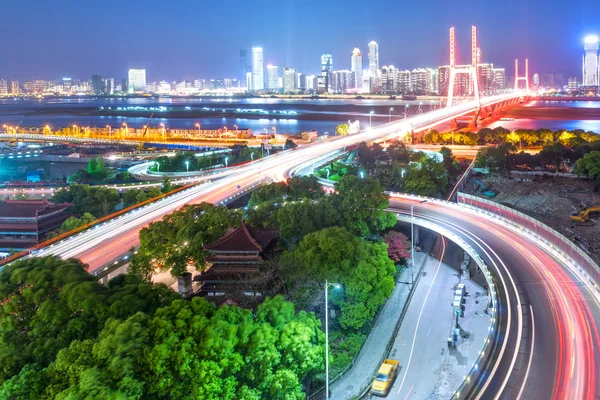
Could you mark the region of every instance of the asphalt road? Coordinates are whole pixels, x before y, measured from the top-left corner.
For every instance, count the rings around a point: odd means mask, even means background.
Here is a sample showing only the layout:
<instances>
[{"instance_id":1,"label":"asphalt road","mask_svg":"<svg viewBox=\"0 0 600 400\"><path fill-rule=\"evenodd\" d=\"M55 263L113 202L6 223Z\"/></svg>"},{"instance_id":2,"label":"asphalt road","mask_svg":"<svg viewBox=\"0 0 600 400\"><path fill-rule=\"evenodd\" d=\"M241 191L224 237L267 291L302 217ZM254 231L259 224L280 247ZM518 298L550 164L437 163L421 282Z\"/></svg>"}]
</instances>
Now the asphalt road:
<instances>
[{"instance_id":1,"label":"asphalt road","mask_svg":"<svg viewBox=\"0 0 600 400\"><path fill-rule=\"evenodd\" d=\"M505 290L499 293L499 317L500 327L495 338L494 357L483 367L485 371L471 398L532 399L596 399L600 393L596 367L600 361L599 352L594 349L600 341L598 330L600 319L600 305L579 279L557 260L546 253L536 244L515 230L508 228L483 215L470 210L430 202L415 206L415 217L422 218L436 223L458 235L478 252L495 273ZM405 199L392 199L390 203L391 210L406 214L410 214L410 202Z\"/></svg>"}]
</instances>

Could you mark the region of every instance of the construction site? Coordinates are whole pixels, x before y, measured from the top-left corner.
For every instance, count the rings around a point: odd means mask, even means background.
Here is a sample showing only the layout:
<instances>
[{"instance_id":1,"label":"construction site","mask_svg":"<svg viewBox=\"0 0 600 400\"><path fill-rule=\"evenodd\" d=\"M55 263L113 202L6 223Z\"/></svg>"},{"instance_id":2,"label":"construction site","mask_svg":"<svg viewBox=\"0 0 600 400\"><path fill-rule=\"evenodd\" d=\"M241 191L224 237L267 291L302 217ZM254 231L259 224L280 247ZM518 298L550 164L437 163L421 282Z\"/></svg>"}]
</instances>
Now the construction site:
<instances>
[{"instance_id":1,"label":"construction site","mask_svg":"<svg viewBox=\"0 0 600 400\"><path fill-rule=\"evenodd\" d=\"M486 176L476 176L465 188L465 192L486 198L515 209L541 221L564 235L577 244L598 263L600 263L600 193L593 191L594 186L591 180L565 177L537 176L526 176L506 174L491 174Z\"/></svg>"}]
</instances>

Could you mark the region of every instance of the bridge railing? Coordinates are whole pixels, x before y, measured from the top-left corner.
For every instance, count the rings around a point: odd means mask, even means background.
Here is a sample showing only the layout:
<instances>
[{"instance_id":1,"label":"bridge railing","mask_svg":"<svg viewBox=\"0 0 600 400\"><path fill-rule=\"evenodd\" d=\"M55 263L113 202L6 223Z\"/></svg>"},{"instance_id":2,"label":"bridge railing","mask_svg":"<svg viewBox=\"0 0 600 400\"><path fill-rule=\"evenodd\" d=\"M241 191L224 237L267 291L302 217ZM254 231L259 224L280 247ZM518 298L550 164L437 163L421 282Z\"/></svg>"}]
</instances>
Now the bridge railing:
<instances>
[{"instance_id":1,"label":"bridge railing","mask_svg":"<svg viewBox=\"0 0 600 400\"><path fill-rule=\"evenodd\" d=\"M457 202L464 205L484 211L490 214L498 216L512 223L512 224L525 229L535 236L552 247L554 251L563 256L567 261L571 261L581 276L585 278L590 286L596 290L595 296L600 296L600 268L593 259L578 246L570 240L552 228L533 218L525 214L511 208L492 201L465 193L459 192L457 195Z\"/></svg>"}]
</instances>

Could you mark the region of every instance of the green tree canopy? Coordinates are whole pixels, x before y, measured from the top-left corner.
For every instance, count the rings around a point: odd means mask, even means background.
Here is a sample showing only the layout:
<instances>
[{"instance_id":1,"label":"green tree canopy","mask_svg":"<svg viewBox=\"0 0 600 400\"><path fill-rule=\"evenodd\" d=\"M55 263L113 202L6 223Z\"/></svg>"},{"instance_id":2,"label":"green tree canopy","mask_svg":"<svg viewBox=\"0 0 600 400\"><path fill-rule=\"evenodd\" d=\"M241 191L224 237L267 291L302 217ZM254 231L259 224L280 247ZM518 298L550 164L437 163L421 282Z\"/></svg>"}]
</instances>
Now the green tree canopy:
<instances>
[{"instance_id":1,"label":"green tree canopy","mask_svg":"<svg viewBox=\"0 0 600 400\"><path fill-rule=\"evenodd\" d=\"M343 228L332 227L306 235L294 249L283 256L283 262L293 264L302 269L305 275L322 282L326 280L340 283L343 289L339 291L332 291L332 301L341 309L340 323L343 328L358 330L373 318L378 309L391 294L394 286L394 277L395 269L394 264L388 257L386 243L373 243L362 240Z\"/></svg>"},{"instance_id":2,"label":"green tree canopy","mask_svg":"<svg viewBox=\"0 0 600 400\"><path fill-rule=\"evenodd\" d=\"M230 210L223 206L216 206L209 203L202 203L195 205L189 205L167 216L162 220L154 222L140 232L140 246L132 261L130 271L134 275L148 281L154 269L165 270L170 270L173 276L178 276L186 272L188 264L192 264L198 269L204 268L207 254L203 247L215 241L225 234L226 230L241 223L241 214L235 210Z\"/></svg>"},{"instance_id":3,"label":"green tree canopy","mask_svg":"<svg viewBox=\"0 0 600 400\"><path fill-rule=\"evenodd\" d=\"M594 181L594 191L597 191L600 186L600 151L593 151L586 154L581 159L577 160L575 172L579 175L591 177Z\"/></svg>"},{"instance_id":4,"label":"green tree canopy","mask_svg":"<svg viewBox=\"0 0 600 400\"><path fill-rule=\"evenodd\" d=\"M72 203L75 205L69 209L71 213L78 214L88 213L99 218L114 212L115 208L121 201L119 194L116 189L108 189L103 187L75 184L71 184L66 188L60 189L52 196L51 201L58 203Z\"/></svg>"},{"instance_id":5,"label":"green tree canopy","mask_svg":"<svg viewBox=\"0 0 600 400\"><path fill-rule=\"evenodd\" d=\"M48 238L51 238L70 231L92 222L96 219L92 214L88 213L84 213L81 217L77 218L78 217L70 217L66 220L63 223L59 228L49 233Z\"/></svg>"}]
</instances>

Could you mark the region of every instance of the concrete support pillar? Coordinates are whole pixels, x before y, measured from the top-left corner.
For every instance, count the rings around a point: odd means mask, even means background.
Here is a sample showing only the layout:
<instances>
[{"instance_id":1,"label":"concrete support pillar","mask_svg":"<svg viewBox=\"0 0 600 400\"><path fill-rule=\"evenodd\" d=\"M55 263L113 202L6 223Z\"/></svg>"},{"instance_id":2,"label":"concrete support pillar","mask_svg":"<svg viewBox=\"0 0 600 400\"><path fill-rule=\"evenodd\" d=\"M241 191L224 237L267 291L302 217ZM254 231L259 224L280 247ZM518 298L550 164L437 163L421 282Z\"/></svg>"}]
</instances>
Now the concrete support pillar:
<instances>
[{"instance_id":1,"label":"concrete support pillar","mask_svg":"<svg viewBox=\"0 0 600 400\"><path fill-rule=\"evenodd\" d=\"M187 272L182 275L178 277L178 291L179 295L186 298L190 297L193 293L192 282L192 274L188 272Z\"/></svg>"}]
</instances>

